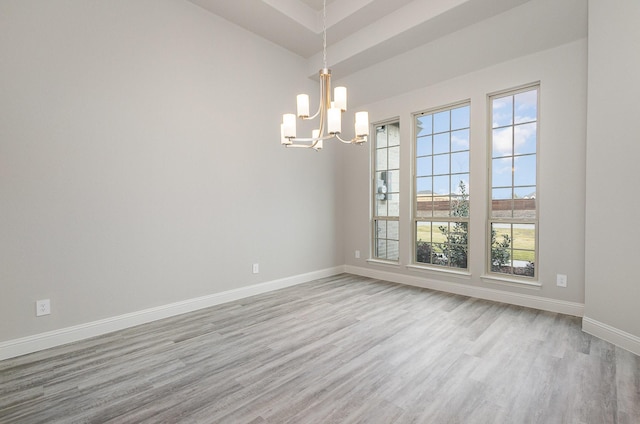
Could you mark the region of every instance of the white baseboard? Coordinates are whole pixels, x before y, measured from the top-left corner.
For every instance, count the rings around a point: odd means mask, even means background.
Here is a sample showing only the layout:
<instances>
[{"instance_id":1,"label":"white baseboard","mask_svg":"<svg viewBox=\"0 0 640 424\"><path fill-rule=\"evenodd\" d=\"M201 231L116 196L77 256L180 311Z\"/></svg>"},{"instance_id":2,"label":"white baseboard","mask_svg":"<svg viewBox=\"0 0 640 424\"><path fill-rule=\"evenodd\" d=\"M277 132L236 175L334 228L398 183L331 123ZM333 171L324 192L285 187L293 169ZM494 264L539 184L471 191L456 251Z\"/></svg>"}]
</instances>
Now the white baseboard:
<instances>
[{"instance_id":1,"label":"white baseboard","mask_svg":"<svg viewBox=\"0 0 640 424\"><path fill-rule=\"evenodd\" d=\"M582 321L582 327L583 331L629 351L640 357L640 338L634 335L585 316Z\"/></svg>"},{"instance_id":2,"label":"white baseboard","mask_svg":"<svg viewBox=\"0 0 640 424\"><path fill-rule=\"evenodd\" d=\"M344 270L348 273L404 284L477 298L522 306L542 310L581 317L584 313L584 304L564 301L531 295L509 292L465 284L455 283L432 279L365 268L351 266L347 265Z\"/></svg>"},{"instance_id":3,"label":"white baseboard","mask_svg":"<svg viewBox=\"0 0 640 424\"><path fill-rule=\"evenodd\" d=\"M345 272L345 266L340 266L262 283L187 300L87 323L0 343L0 360L8 359L30 353L128 328L153 321L166 318L271 291L331 276Z\"/></svg>"}]
</instances>

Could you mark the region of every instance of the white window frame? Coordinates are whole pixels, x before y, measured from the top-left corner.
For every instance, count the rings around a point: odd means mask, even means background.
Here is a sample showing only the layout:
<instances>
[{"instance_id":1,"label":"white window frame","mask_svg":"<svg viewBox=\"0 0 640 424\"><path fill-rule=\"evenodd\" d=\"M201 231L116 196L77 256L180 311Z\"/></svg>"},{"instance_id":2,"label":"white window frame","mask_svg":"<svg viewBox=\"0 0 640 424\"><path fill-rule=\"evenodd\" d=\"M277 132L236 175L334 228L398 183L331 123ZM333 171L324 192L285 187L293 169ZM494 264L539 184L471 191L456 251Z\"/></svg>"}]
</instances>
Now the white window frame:
<instances>
[{"instance_id":1,"label":"white window frame","mask_svg":"<svg viewBox=\"0 0 640 424\"><path fill-rule=\"evenodd\" d=\"M540 81L522 86L493 93L487 94L487 109L488 135L487 139L488 183L487 221L486 274L490 278L528 284L537 282L540 274L539 263L539 186L540 119L540 98L541 88ZM494 137L493 116L494 118L493 100L513 96L515 101L515 95L536 90L536 121L515 122L515 105L512 105L513 117L510 125L498 126L494 129L512 128L512 150L510 155L496 157L496 159L505 158L512 158L512 172L515 172L515 162L516 158L535 156L535 185L516 185L513 174L511 186L493 186L494 160L493 147ZM499 190L512 189L511 202L516 200L515 189L532 187L536 196L532 199L523 199L535 204L535 217L521 217L493 216L494 189ZM508 235L510 235L509 260L513 261L514 251L526 251L533 252L534 260L517 272L511 261L509 266L510 272L504 272L496 271L492 253L493 243L492 230L494 224L508 226ZM525 125L535 122L536 126L535 154L527 153L519 154L515 153L515 128L520 125ZM514 226L523 226L534 225L534 249L516 248L514 241ZM516 211L516 205L512 203L511 211ZM533 272L532 276L524 274L529 272ZM495 242L502 242L498 237Z\"/></svg>"},{"instance_id":2,"label":"white window frame","mask_svg":"<svg viewBox=\"0 0 640 424\"><path fill-rule=\"evenodd\" d=\"M470 167L471 163L471 100L466 100L427 110L418 112L412 114L413 130L412 141L413 145L412 158L413 165L412 180L412 238L413 242L411 267L427 268L434 270L468 274L470 254L470 225L471 209L469 199L469 180L466 185L466 199L468 211L467 216L435 216L427 217L418 215L418 178L426 177L418 174L418 163L419 158L431 156L432 160L438 154L432 151L430 155L420 156L417 147L418 139L421 138L417 127L418 117L426 115L432 115L465 107L469 107L469 126L453 130L449 124L449 137L454 131L467 130L469 146L466 150L457 151L452 149L450 140L448 153L449 157L449 172L440 176L448 175L450 187L454 176L467 174L470 181L471 173ZM453 266L450 258L441 257L442 263L438 263L437 259L430 257L429 262L418 262L418 226L420 222L431 222L431 235L434 231L433 223L447 223L449 229L458 223L466 224L465 267ZM451 160L451 155L466 152L468 156L467 173L452 173ZM435 243L432 237L427 243L430 244L429 255L433 255L433 245ZM431 179L435 175L432 167ZM437 133L432 130L432 136ZM449 209L450 214L453 209Z\"/></svg>"},{"instance_id":3,"label":"white window frame","mask_svg":"<svg viewBox=\"0 0 640 424\"><path fill-rule=\"evenodd\" d=\"M396 118L372 124L374 136L372 140L371 192L372 217L371 222L371 260L397 264L400 260L400 176L401 171L400 160L400 151L401 147L400 136L400 120ZM387 141L387 146L378 148L378 128L390 126L397 126L397 144L389 146ZM379 209L379 202L387 200L393 196L398 208L396 215L381 215L377 213ZM398 147L397 168L389 168L389 149ZM379 150L386 150L387 166L383 169L378 169L377 162ZM379 241L385 240L385 254L380 256ZM388 253L391 245L392 253L394 243L396 247L397 256L390 258ZM378 223L384 221L384 237L379 237L380 233ZM379 172L385 174L384 182L381 186L378 176ZM395 230L389 231L389 222L394 226ZM397 189L393 190L394 185ZM391 180L392 176L395 181Z\"/></svg>"}]
</instances>

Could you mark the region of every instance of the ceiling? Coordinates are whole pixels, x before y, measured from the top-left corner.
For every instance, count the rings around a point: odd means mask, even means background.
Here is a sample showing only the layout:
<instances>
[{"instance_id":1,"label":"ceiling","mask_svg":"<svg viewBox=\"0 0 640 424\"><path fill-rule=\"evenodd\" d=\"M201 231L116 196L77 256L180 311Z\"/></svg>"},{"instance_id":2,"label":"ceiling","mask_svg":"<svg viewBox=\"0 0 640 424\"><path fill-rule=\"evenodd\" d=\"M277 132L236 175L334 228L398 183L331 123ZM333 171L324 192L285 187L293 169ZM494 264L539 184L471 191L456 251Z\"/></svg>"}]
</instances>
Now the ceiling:
<instances>
[{"instance_id":1,"label":"ceiling","mask_svg":"<svg viewBox=\"0 0 640 424\"><path fill-rule=\"evenodd\" d=\"M327 56L328 66L344 76L397 55L528 2L529 0L326 0ZM306 59L309 65L309 76L314 75L323 64L322 59L323 0L188 0L193 3Z\"/></svg>"}]
</instances>

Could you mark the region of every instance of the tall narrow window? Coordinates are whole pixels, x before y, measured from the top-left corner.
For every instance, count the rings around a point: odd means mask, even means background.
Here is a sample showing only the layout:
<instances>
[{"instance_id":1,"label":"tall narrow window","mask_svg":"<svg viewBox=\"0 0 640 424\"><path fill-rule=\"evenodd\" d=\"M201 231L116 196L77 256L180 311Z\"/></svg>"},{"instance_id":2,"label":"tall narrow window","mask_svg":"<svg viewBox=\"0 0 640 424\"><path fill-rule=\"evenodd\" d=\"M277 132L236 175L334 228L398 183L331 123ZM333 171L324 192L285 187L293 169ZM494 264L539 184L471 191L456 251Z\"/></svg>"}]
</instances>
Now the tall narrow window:
<instances>
[{"instance_id":1,"label":"tall narrow window","mask_svg":"<svg viewBox=\"0 0 640 424\"><path fill-rule=\"evenodd\" d=\"M470 108L469 103L465 103L446 108L414 115L415 123L415 170L414 219L415 263L439 267L468 269L469 197L469 146Z\"/></svg>"},{"instance_id":2,"label":"tall narrow window","mask_svg":"<svg viewBox=\"0 0 640 424\"><path fill-rule=\"evenodd\" d=\"M398 261L399 257L399 174L400 162L399 158L400 146L400 139L399 122L377 124L375 132L375 144L373 162L373 205L373 255L375 259Z\"/></svg>"},{"instance_id":3,"label":"tall narrow window","mask_svg":"<svg viewBox=\"0 0 640 424\"><path fill-rule=\"evenodd\" d=\"M522 89L490 96L491 136L491 157L490 175L491 187L489 207L489 268L492 273L507 274L512 276L536 278L535 266L537 255L537 172L538 96L539 86L530 86Z\"/></svg>"}]
</instances>

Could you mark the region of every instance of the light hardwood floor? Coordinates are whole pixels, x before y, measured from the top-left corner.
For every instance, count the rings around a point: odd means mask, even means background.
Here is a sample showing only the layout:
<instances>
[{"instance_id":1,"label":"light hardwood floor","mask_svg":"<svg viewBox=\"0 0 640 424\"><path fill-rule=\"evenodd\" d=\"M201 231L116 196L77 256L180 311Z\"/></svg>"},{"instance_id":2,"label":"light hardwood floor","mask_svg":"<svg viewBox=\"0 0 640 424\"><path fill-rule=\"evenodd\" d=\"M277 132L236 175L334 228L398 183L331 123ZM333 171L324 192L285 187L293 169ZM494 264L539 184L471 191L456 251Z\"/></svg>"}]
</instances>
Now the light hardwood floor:
<instances>
[{"instance_id":1,"label":"light hardwood floor","mask_svg":"<svg viewBox=\"0 0 640 424\"><path fill-rule=\"evenodd\" d=\"M640 358L581 331L579 318L443 293L343 274L137 327L69 345L0 362L0 423L331 423L614 423L640 424Z\"/></svg>"}]
</instances>

